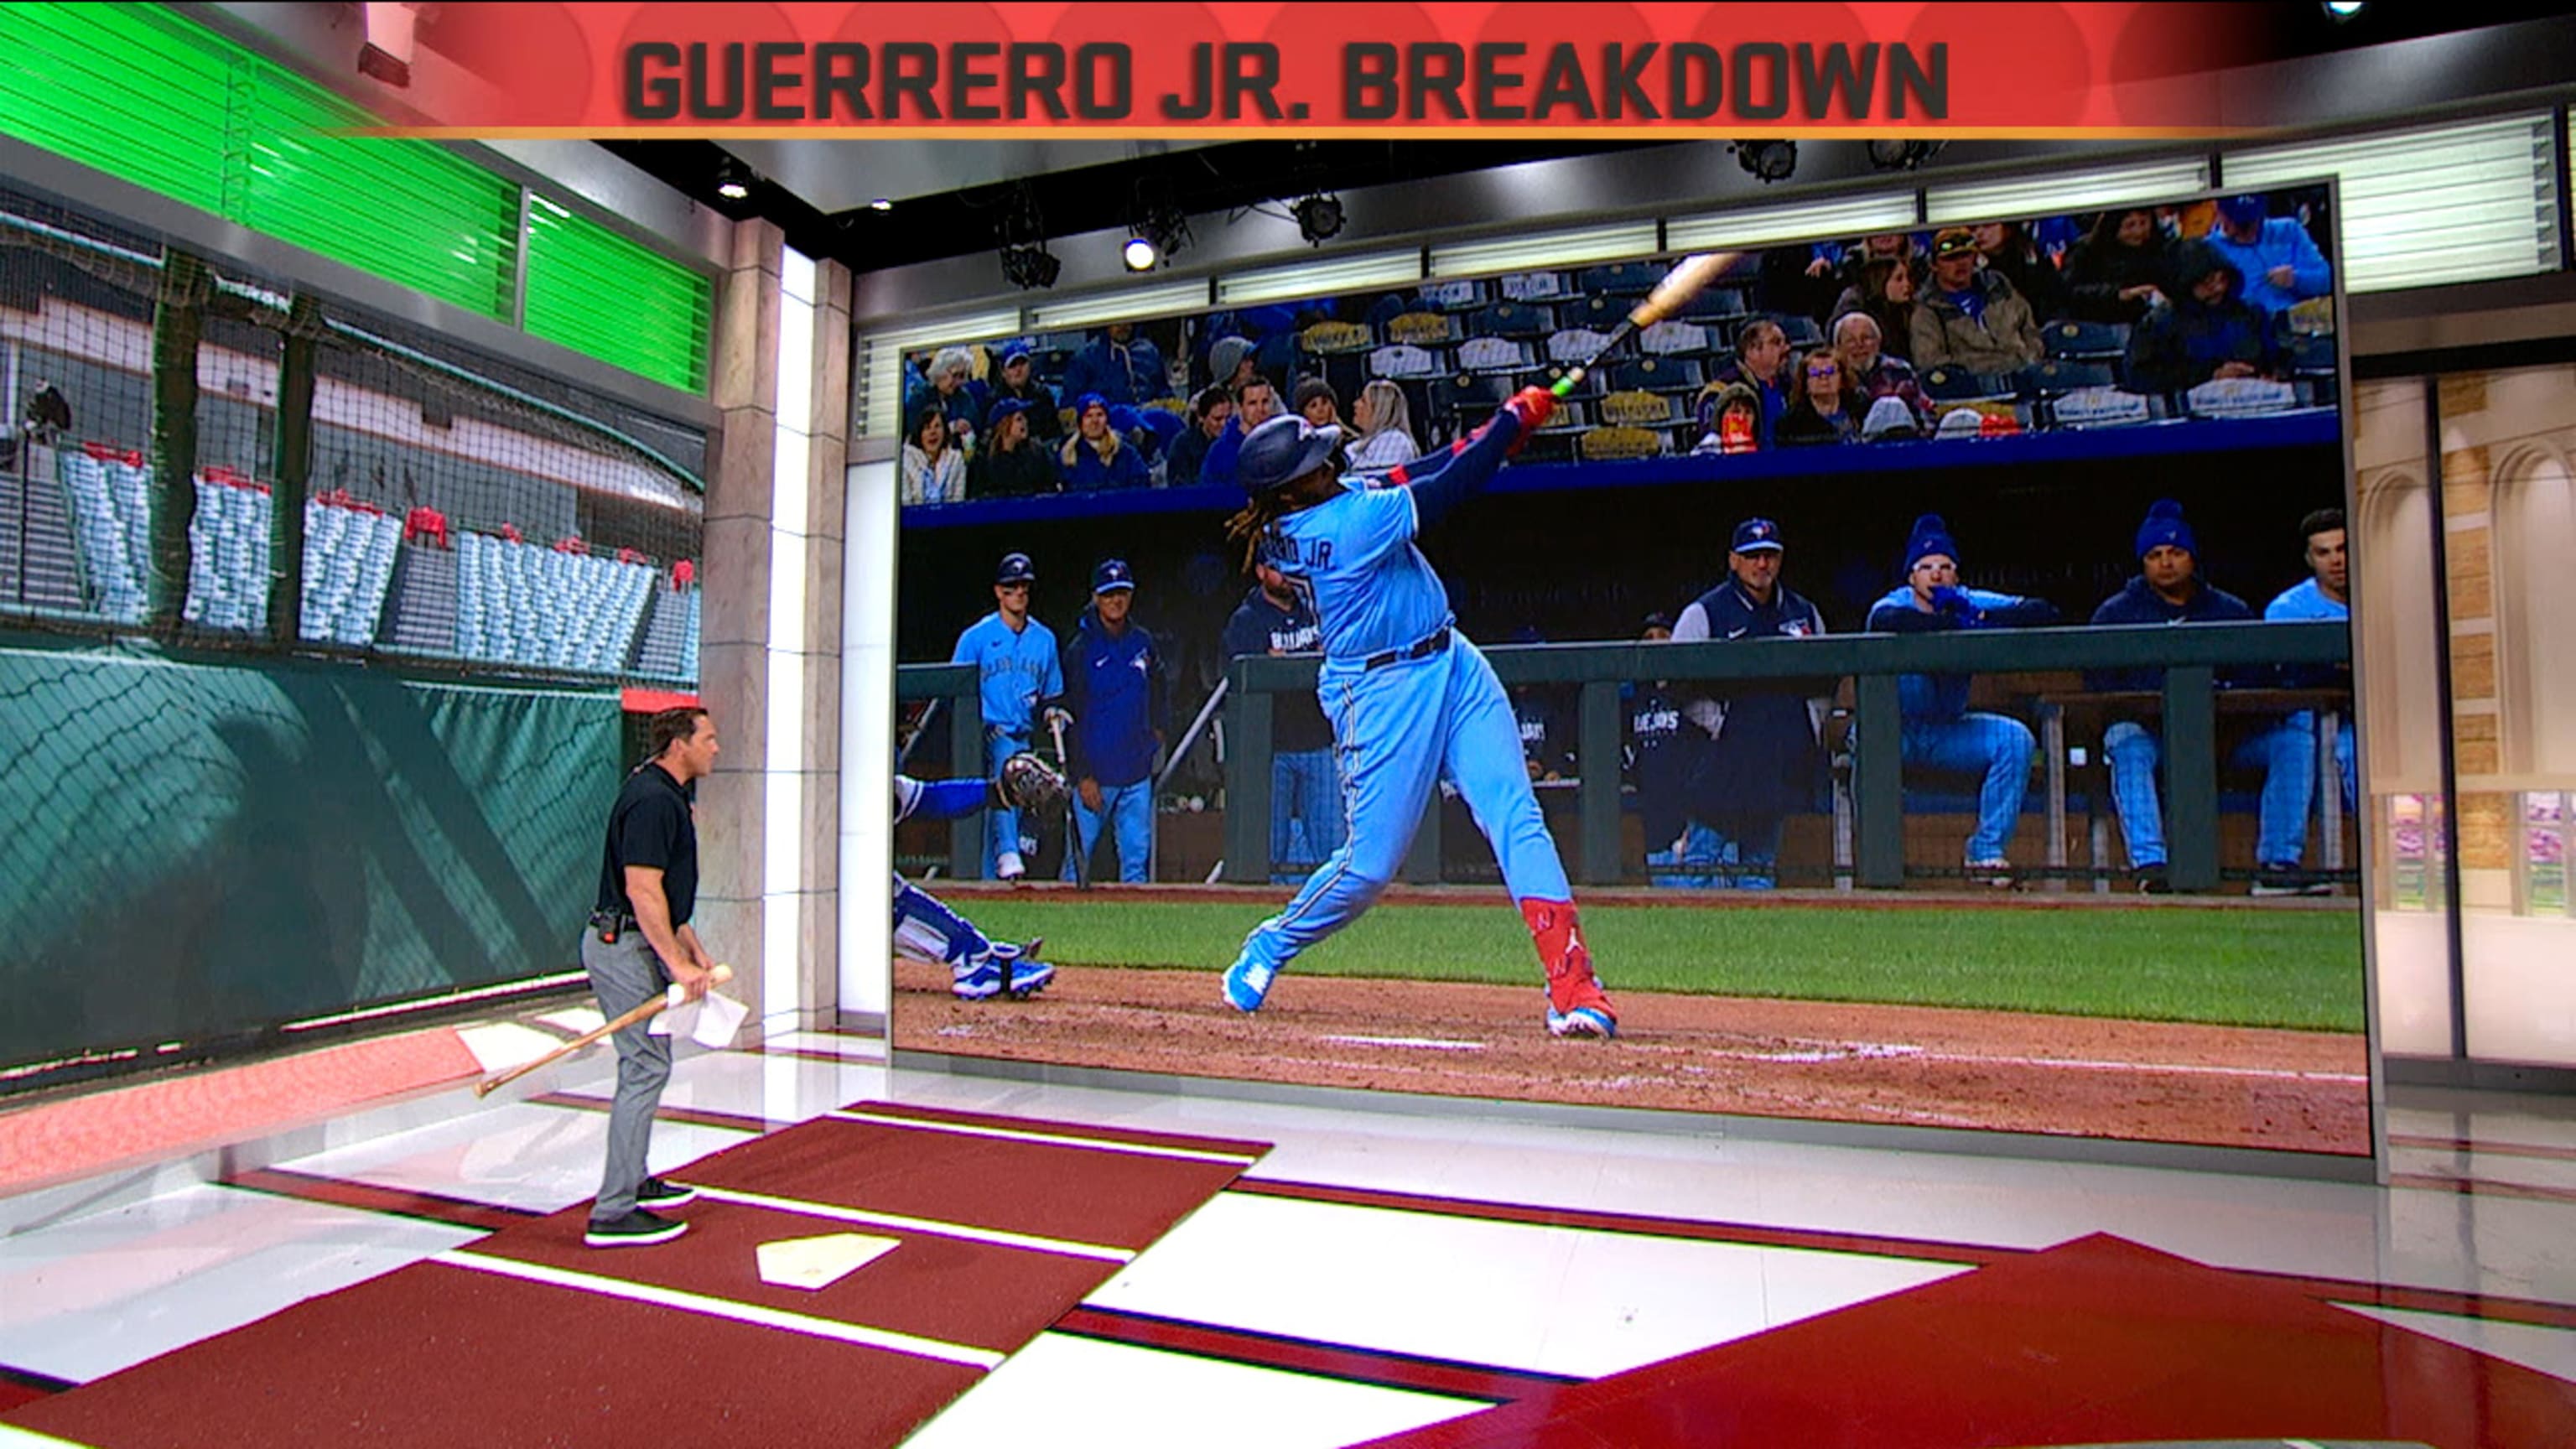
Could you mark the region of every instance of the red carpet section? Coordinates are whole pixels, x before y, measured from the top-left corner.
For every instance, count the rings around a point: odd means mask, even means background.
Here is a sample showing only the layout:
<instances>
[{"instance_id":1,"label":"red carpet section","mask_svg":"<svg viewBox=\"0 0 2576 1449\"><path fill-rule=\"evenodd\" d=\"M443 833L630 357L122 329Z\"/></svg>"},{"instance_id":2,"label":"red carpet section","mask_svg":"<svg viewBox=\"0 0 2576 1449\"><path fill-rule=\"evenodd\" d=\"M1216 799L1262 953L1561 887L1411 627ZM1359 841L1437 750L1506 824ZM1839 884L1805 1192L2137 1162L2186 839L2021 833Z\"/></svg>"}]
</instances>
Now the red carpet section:
<instances>
[{"instance_id":1,"label":"red carpet section","mask_svg":"<svg viewBox=\"0 0 2576 1449\"><path fill-rule=\"evenodd\" d=\"M2218 1270L2101 1234L1631 1372L1373 1442L1373 1449L1666 1449L1717 1444L1808 1449L1970 1449L2208 1440L2406 1441L2450 1449L2532 1449L2566 1445L2576 1418L2576 1385L2319 1303L2296 1289Z\"/></svg>"},{"instance_id":2,"label":"red carpet section","mask_svg":"<svg viewBox=\"0 0 2576 1449\"><path fill-rule=\"evenodd\" d=\"M416 1092L472 1080L482 1073L478 1060L452 1028L434 1028L325 1048L238 1066L199 1070L0 1113L0 1197L313 1123Z\"/></svg>"},{"instance_id":3,"label":"red carpet section","mask_svg":"<svg viewBox=\"0 0 2576 1449\"><path fill-rule=\"evenodd\" d=\"M237 1443L280 1446L516 1444L624 1449L650 1444L894 1446L1269 1150L1263 1145L864 1103L705 1158L680 1177L708 1194L674 1212L691 1223L689 1234L664 1246L598 1252L581 1245L588 1203L508 1228L460 1250L319 1299L8 1414L9 1423L109 1449ZM901 1246L819 1291L764 1285L754 1257L758 1243L841 1232L897 1239Z\"/></svg>"}]
</instances>

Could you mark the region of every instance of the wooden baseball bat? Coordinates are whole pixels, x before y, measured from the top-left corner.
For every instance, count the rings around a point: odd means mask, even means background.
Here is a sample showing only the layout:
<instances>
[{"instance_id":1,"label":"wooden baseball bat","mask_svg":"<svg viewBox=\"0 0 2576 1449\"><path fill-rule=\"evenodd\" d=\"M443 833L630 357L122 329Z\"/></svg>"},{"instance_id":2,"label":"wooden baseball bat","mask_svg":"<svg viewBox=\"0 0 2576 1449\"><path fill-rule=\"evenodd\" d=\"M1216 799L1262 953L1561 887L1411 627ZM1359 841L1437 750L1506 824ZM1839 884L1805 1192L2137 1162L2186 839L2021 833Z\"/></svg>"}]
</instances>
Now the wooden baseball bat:
<instances>
[{"instance_id":1,"label":"wooden baseball bat","mask_svg":"<svg viewBox=\"0 0 2576 1449\"><path fill-rule=\"evenodd\" d=\"M1565 373L1550 389L1559 398L1565 397L1615 348L1637 332L1669 317L1701 292L1738 258L1738 253L1703 253L1690 255L1677 264L1628 315L1589 359Z\"/></svg>"},{"instance_id":2,"label":"wooden baseball bat","mask_svg":"<svg viewBox=\"0 0 2576 1449\"><path fill-rule=\"evenodd\" d=\"M506 1085L627 1028L648 1020L668 1005L668 994L666 990L596 1029L558 1047L541 1057L480 1081L475 1088L476 1097L481 1098ZM718 963L709 974L711 988L728 983L733 975L729 964Z\"/></svg>"}]
</instances>

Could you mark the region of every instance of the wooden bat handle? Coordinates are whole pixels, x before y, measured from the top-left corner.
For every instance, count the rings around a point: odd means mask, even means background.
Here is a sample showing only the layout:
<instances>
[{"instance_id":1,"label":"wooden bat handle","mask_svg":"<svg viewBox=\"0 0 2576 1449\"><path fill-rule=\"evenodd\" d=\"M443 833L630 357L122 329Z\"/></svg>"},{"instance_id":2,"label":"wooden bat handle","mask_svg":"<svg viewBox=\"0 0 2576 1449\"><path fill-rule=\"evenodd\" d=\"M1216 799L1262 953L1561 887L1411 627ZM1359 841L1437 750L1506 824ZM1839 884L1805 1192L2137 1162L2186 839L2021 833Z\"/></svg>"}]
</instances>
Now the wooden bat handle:
<instances>
[{"instance_id":1,"label":"wooden bat handle","mask_svg":"<svg viewBox=\"0 0 2576 1449\"><path fill-rule=\"evenodd\" d=\"M1706 253L1691 255L1678 264L1629 315L1629 320L1640 330L1668 317L1696 296L1721 274L1734 259L1730 253Z\"/></svg>"},{"instance_id":2,"label":"wooden bat handle","mask_svg":"<svg viewBox=\"0 0 2576 1449\"><path fill-rule=\"evenodd\" d=\"M648 1020L668 1006L668 991L656 995L615 1019L533 1060L478 1082L474 1094L479 1098L629 1027ZM718 963L709 974L710 987L730 983L733 973L729 964Z\"/></svg>"}]
</instances>

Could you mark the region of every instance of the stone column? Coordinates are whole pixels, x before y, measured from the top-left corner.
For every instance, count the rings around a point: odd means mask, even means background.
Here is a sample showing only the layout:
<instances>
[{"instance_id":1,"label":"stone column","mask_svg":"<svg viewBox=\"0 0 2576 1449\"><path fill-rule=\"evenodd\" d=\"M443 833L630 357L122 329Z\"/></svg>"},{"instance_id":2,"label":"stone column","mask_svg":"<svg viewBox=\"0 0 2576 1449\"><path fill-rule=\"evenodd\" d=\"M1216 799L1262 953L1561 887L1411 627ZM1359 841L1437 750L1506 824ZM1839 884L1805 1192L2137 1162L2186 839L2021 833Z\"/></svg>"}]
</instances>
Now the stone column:
<instances>
[{"instance_id":1,"label":"stone column","mask_svg":"<svg viewBox=\"0 0 2576 1449\"><path fill-rule=\"evenodd\" d=\"M809 290L810 342L803 356L785 359L783 365L809 368L804 416L780 419L782 428L802 428L806 462L805 505L800 518L776 520L780 547L797 549L804 567L802 637L792 654L773 641L772 668L793 667L802 679L801 791L796 939L798 943L796 1008L802 1030L829 1026L837 1014L840 934L840 847L844 540L851 353L851 274L840 263L813 263Z\"/></svg>"},{"instance_id":2,"label":"stone column","mask_svg":"<svg viewBox=\"0 0 2576 1449\"><path fill-rule=\"evenodd\" d=\"M718 725L722 746L715 773L697 789L701 878L695 925L711 952L736 970L735 995L753 1008L740 1045L757 1043L775 991L767 970L764 891L766 885L771 573L783 239L775 225L755 219L735 226L728 269L718 288L712 395L720 418L705 506L700 696Z\"/></svg>"}]
</instances>

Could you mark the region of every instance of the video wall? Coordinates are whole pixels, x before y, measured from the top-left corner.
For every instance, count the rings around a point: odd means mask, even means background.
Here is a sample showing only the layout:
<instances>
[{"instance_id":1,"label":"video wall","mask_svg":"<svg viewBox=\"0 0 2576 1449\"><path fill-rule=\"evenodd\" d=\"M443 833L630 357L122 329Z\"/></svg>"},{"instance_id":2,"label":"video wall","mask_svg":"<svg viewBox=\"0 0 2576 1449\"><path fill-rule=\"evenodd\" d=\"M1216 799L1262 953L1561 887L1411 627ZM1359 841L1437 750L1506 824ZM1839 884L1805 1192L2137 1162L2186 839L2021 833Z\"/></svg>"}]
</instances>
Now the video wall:
<instances>
[{"instance_id":1,"label":"video wall","mask_svg":"<svg viewBox=\"0 0 2576 1449\"><path fill-rule=\"evenodd\" d=\"M954 759L948 726L899 731L909 778L980 777L1021 748L1066 766L1069 809L976 818L976 878L951 880L950 825L917 812L896 837L903 872L1005 948L1034 941L1032 986L918 944L894 968L898 1046L1010 1060L1416 1093L2367 1155L2370 1147L2344 436L2330 191L2318 186L1750 250L1533 418L1505 401L1593 356L1674 259L1467 279L924 351L907 358L899 659L979 665L985 751ZM1243 436L1277 414L1298 415L1343 482L1245 516ZM1902 835L1902 883L1864 881L1859 841ZM1321 657L1314 687L1275 687L1239 659ZM1583 727L1585 685L1617 687L1618 743ZM1598 799L1617 775L1616 880L1603 877ZM1899 754L1899 791L1873 795L1864 737Z\"/></svg>"}]
</instances>

